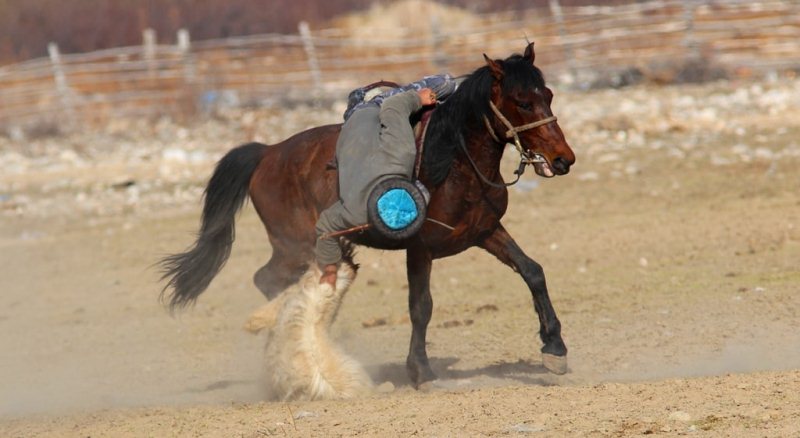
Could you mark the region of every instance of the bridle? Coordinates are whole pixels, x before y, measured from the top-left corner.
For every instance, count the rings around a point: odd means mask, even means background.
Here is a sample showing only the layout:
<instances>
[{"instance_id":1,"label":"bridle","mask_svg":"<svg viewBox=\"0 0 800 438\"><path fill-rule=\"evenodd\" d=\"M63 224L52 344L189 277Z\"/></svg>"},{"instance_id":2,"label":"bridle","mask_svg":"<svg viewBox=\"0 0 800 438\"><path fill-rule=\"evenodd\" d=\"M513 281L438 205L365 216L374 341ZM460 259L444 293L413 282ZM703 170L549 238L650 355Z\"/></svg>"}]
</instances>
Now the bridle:
<instances>
[{"instance_id":1,"label":"bridle","mask_svg":"<svg viewBox=\"0 0 800 438\"><path fill-rule=\"evenodd\" d=\"M505 136L507 140L513 138L514 144L522 159L527 164L531 164L545 161L545 159L538 154L534 154L534 157L529 156L528 152L523 149L518 133L545 125L546 124L557 121L557 116L551 116L538 121L515 127L511 123L490 99L489 105L496 116L508 129ZM495 133L488 118L484 114L483 119L488 131L494 140L499 143L502 142Z\"/></svg>"},{"instance_id":2,"label":"bridle","mask_svg":"<svg viewBox=\"0 0 800 438\"><path fill-rule=\"evenodd\" d=\"M545 158L539 154L535 153L532 156L523 148L518 133L542 126L557 121L557 116L552 116L530 123L515 127L511 123L490 99L489 105L495 115L508 129L505 133L505 137L508 141L513 138L515 147L520 155L520 163L517 170L513 173L517 175L515 180L509 183L495 183L490 181L481 173L476 164L469 154L463 142L461 145L462 149L479 178L486 184L496 188L504 188L516 184L519 180L524 172L526 166L538 163L547 162ZM499 143L506 143L498 137L488 118L484 114L483 119L487 129L493 140Z\"/></svg>"}]
</instances>

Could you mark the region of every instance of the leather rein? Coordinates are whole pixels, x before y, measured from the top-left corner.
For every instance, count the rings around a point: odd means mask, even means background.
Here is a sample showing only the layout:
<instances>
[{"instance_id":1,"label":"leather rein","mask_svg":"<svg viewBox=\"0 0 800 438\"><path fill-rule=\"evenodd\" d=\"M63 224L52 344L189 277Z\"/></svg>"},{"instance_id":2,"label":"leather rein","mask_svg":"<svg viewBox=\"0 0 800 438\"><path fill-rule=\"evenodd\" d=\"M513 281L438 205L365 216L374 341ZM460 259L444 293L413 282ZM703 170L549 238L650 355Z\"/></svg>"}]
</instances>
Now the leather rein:
<instances>
[{"instance_id":1,"label":"leather rein","mask_svg":"<svg viewBox=\"0 0 800 438\"><path fill-rule=\"evenodd\" d=\"M505 188L513 185L517 183L521 177L527 165L531 165L537 163L546 162L545 158L535 152L532 156L523 148L518 133L542 126L557 121L557 116L551 116L541 120L515 127L511 123L490 99L489 105L495 115L505 126L508 130L504 133L506 140L514 139L514 145L520 155L520 163L515 173L516 179L509 183L495 183L490 181L481 173L476 164L470 155L464 143L460 142L461 147L471 165L482 182L490 186L497 188ZM483 120L490 135L498 143L509 143L500 139L495 132L488 118L484 115Z\"/></svg>"}]
</instances>

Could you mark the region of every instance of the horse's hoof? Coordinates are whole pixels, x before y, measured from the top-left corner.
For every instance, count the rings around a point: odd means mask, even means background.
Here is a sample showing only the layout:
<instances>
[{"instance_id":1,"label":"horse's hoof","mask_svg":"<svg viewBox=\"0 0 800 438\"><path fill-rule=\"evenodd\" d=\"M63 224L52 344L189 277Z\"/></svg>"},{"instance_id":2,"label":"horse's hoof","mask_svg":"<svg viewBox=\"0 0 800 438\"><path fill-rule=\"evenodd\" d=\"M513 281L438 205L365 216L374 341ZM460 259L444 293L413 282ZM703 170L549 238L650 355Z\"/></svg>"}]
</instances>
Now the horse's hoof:
<instances>
[{"instance_id":1,"label":"horse's hoof","mask_svg":"<svg viewBox=\"0 0 800 438\"><path fill-rule=\"evenodd\" d=\"M417 385L417 390L421 392L429 392L438 389L443 388L438 379L434 379L436 380L431 380L423 382Z\"/></svg>"},{"instance_id":2,"label":"horse's hoof","mask_svg":"<svg viewBox=\"0 0 800 438\"><path fill-rule=\"evenodd\" d=\"M567 373L567 360L566 356L558 356L546 353L542 353L542 363L545 368L549 371L553 373L558 375L562 375Z\"/></svg>"},{"instance_id":3,"label":"horse's hoof","mask_svg":"<svg viewBox=\"0 0 800 438\"><path fill-rule=\"evenodd\" d=\"M426 383L437 380L437 377L430 368L427 359L420 361L415 360L409 357L406 363L406 367L409 379L413 387L418 390Z\"/></svg>"}]
</instances>

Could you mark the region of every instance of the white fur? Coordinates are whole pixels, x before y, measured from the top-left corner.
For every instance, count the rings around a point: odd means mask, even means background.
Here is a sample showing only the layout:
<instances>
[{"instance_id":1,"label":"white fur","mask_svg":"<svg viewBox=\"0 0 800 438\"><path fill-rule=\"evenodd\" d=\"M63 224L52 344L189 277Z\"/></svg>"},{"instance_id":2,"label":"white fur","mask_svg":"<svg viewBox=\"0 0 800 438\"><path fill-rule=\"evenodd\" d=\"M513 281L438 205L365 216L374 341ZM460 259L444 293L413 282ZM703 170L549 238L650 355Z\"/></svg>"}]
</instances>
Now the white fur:
<instances>
[{"instance_id":1,"label":"white fur","mask_svg":"<svg viewBox=\"0 0 800 438\"><path fill-rule=\"evenodd\" d=\"M252 315L245 328L253 332L268 328L269 334L265 355L268 388L274 398L282 400L311 400L348 398L372 391L372 382L359 363L342 351L330 338L329 332L344 295L355 277L355 271L348 265L343 263L339 270L335 289L327 284L319 284L320 272L316 267L311 268L301 279L298 287L290 288Z\"/></svg>"}]
</instances>

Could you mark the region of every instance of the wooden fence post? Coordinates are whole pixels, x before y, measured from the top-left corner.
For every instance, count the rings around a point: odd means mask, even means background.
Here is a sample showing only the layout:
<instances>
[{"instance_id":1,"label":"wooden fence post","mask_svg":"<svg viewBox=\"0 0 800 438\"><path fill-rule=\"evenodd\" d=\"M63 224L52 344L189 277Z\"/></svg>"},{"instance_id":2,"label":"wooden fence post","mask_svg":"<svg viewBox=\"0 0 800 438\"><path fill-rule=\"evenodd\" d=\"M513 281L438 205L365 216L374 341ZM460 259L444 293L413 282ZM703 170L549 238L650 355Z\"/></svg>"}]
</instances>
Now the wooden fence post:
<instances>
[{"instance_id":1,"label":"wooden fence post","mask_svg":"<svg viewBox=\"0 0 800 438\"><path fill-rule=\"evenodd\" d=\"M155 75L156 67L155 56L156 58L156 33L154 29L148 28L143 30L142 34L143 40L143 57L147 63L148 73L151 77Z\"/></svg>"},{"instance_id":2,"label":"wooden fence post","mask_svg":"<svg viewBox=\"0 0 800 438\"><path fill-rule=\"evenodd\" d=\"M190 49L190 36L188 30L184 28L182 28L177 31L177 42L179 50L184 54L188 53Z\"/></svg>"},{"instance_id":3,"label":"wooden fence post","mask_svg":"<svg viewBox=\"0 0 800 438\"><path fill-rule=\"evenodd\" d=\"M686 49L691 60L695 60L699 58L699 46L694 34L694 24L695 0L683 0L683 12L685 24L685 33L683 41L683 44Z\"/></svg>"},{"instance_id":4,"label":"wooden fence post","mask_svg":"<svg viewBox=\"0 0 800 438\"><path fill-rule=\"evenodd\" d=\"M181 96L179 100L178 117L188 117L197 113L198 104L198 100L196 84L196 73L194 60L191 51L190 35L187 29L182 28L177 31L177 46L181 59L183 78L183 83L181 89Z\"/></svg>"},{"instance_id":5,"label":"wooden fence post","mask_svg":"<svg viewBox=\"0 0 800 438\"><path fill-rule=\"evenodd\" d=\"M559 0L549 0L549 7L557 25L559 34L563 48L563 52L571 75L572 75L574 81L578 82L578 70L575 61L575 56L571 45L568 41L568 37L563 17L563 12Z\"/></svg>"},{"instance_id":6,"label":"wooden fence post","mask_svg":"<svg viewBox=\"0 0 800 438\"><path fill-rule=\"evenodd\" d=\"M177 37L178 49L180 53L182 62L184 67L183 71L184 75L184 81L189 84L194 82L195 78L195 72L191 52L190 34L187 29L182 28L177 31Z\"/></svg>"},{"instance_id":7,"label":"wooden fence post","mask_svg":"<svg viewBox=\"0 0 800 438\"><path fill-rule=\"evenodd\" d=\"M322 80L321 73L316 53L308 23L304 21L301 21L298 26L299 32L303 41L304 49L306 53L313 84L313 91L314 99L318 104L322 91Z\"/></svg>"},{"instance_id":8,"label":"wooden fence post","mask_svg":"<svg viewBox=\"0 0 800 438\"><path fill-rule=\"evenodd\" d=\"M56 93L59 97L65 118L70 127L74 126L75 120L74 108L65 74L61 60L59 48L55 42L48 43L48 53L51 61L56 89Z\"/></svg>"}]
</instances>

